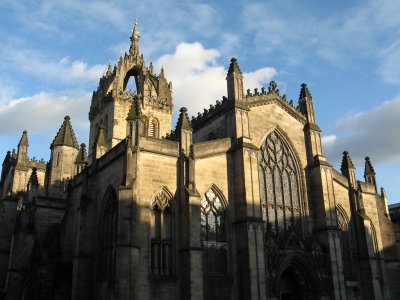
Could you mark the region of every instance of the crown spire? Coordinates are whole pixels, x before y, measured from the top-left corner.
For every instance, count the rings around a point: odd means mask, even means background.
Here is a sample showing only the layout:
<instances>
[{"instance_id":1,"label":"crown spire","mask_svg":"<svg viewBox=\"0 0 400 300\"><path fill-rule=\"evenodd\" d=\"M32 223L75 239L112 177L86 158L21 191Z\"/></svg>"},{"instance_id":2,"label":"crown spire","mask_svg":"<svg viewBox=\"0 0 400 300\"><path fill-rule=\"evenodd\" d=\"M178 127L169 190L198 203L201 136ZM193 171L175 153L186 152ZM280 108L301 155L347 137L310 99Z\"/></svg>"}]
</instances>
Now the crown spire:
<instances>
[{"instance_id":1,"label":"crown spire","mask_svg":"<svg viewBox=\"0 0 400 300\"><path fill-rule=\"evenodd\" d=\"M132 36L130 37L131 43L130 51L138 55L139 51L139 41L140 35L138 29L138 25L137 18L135 18L133 30L132 28Z\"/></svg>"}]
</instances>

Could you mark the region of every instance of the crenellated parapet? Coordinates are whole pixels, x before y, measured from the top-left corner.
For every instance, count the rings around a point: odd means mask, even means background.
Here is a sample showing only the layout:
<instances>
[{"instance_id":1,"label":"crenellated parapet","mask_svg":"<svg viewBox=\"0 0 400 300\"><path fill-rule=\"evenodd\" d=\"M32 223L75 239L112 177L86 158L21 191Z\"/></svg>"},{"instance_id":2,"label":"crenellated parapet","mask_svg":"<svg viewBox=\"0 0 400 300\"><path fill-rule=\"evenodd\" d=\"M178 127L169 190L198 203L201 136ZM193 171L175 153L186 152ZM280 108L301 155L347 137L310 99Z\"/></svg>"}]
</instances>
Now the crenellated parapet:
<instances>
[{"instance_id":1,"label":"crenellated parapet","mask_svg":"<svg viewBox=\"0 0 400 300\"><path fill-rule=\"evenodd\" d=\"M218 116L226 111L226 110L231 108L233 104L233 102L228 100L224 95L221 100L216 100L216 101L215 105L211 104L210 103L209 109L204 108L203 112L198 112L197 116L192 116L191 123L192 127L195 128L199 126L205 122L210 120L217 116ZM242 106L246 106L245 105L241 103Z\"/></svg>"},{"instance_id":2,"label":"crenellated parapet","mask_svg":"<svg viewBox=\"0 0 400 300\"><path fill-rule=\"evenodd\" d=\"M305 116L300 109L300 105L294 106L293 100L287 100L286 95L280 95L280 91L277 87L277 83L275 81L271 81L268 88L261 87L261 89L255 88L253 92L249 89L248 89L246 94L244 100L249 107L254 107L268 104L272 102L276 102L279 105L286 111L301 122L305 122Z\"/></svg>"}]
</instances>

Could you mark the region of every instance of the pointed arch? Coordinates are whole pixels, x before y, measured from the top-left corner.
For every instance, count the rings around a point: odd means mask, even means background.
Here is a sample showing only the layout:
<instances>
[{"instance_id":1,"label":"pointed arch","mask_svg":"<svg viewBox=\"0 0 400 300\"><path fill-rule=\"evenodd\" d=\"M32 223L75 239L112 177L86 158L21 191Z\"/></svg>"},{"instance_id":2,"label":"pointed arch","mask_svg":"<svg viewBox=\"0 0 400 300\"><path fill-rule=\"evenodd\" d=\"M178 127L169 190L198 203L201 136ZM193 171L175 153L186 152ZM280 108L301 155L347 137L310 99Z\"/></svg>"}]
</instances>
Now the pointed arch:
<instances>
[{"instance_id":1,"label":"pointed arch","mask_svg":"<svg viewBox=\"0 0 400 300\"><path fill-rule=\"evenodd\" d=\"M292 287L292 295L293 297L295 292L300 299L318 299L321 291L320 281L316 272L312 267L312 263L303 255L294 250L286 256L281 262L277 271L277 277L275 289L278 293L278 299L285 293L284 287L289 283L289 286ZM289 282L283 282L287 280L289 276Z\"/></svg>"},{"instance_id":2,"label":"pointed arch","mask_svg":"<svg viewBox=\"0 0 400 300\"><path fill-rule=\"evenodd\" d=\"M227 214L227 209L228 203L219 188L213 183L208 190L201 196L201 240L203 248L203 270L204 274L213 274L226 275L228 272L228 261Z\"/></svg>"},{"instance_id":3,"label":"pointed arch","mask_svg":"<svg viewBox=\"0 0 400 300\"><path fill-rule=\"evenodd\" d=\"M99 257L98 262L100 273L99 279L102 281L108 282L112 281L115 276L116 246L117 241L118 219L118 197L114 188L110 184L106 190L100 208L98 222L99 233L98 235Z\"/></svg>"},{"instance_id":4,"label":"pointed arch","mask_svg":"<svg viewBox=\"0 0 400 300\"><path fill-rule=\"evenodd\" d=\"M270 131L261 144L258 154L260 195L263 211L263 217L265 221L269 223L269 227L276 233L286 231L293 223L299 230L303 230L303 220L305 209L302 190L303 185L301 169L299 160L288 138L277 127Z\"/></svg>"},{"instance_id":5,"label":"pointed arch","mask_svg":"<svg viewBox=\"0 0 400 300\"><path fill-rule=\"evenodd\" d=\"M347 214L343 207L339 204L336 205L337 220L337 224L339 232L343 265L343 272L345 279L352 279L354 276L354 265L355 255L353 250L353 244L352 246L353 241L352 228L351 229L350 219Z\"/></svg>"},{"instance_id":6,"label":"pointed arch","mask_svg":"<svg viewBox=\"0 0 400 300\"><path fill-rule=\"evenodd\" d=\"M151 273L159 275L165 275L172 274L174 270L174 258L175 214L175 208L173 202L173 195L164 185L152 196L150 201L151 221L151 246L150 244L151 252Z\"/></svg>"},{"instance_id":7,"label":"pointed arch","mask_svg":"<svg viewBox=\"0 0 400 300\"><path fill-rule=\"evenodd\" d=\"M172 194L168 189L167 187L163 186L151 197L150 206L150 207L153 211L156 208L163 210L167 207L170 207L173 203L172 198L173 200L173 196Z\"/></svg>"},{"instance_id":8,"label":"pointed arch","mask_svg":"<svg viewBox=\"0 0 400 300\"><path fill-rule=\"evenodd\" d=\"M269 130L265 133L258 146L259 150L269 135L274 132L280 136L283 142L288 148L292 154L295 158L296 166L297 167L299 172L304 169L301 163L300 155L299 154L296 149L296 148L290 138L286 133L279 125L275 125Z\"/></svg>"},{"instance_id":9,"label":"pointed arch","mask_svg":"<svg viewBox=\"0 0 400 300\"><path fill-rule=\"evenodd\" d=\"M336 207L337 211L337 215L338 229L344 231L349 229L349 225L350 221L348 216L343 207L339 204L338 203Z\"/></svg>"}]
</instances>

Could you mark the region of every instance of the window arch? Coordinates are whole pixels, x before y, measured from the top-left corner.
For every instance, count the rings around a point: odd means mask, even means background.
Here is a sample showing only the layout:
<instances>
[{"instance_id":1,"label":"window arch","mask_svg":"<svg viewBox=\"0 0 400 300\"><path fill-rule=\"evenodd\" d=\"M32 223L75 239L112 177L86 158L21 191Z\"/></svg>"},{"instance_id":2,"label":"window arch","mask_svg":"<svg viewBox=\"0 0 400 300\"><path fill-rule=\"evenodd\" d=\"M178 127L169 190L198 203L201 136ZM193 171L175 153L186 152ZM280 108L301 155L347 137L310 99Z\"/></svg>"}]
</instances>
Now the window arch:
<instances>
[{"instance_id":1,"label":"window arch","mask_svg":"<svg viewBox=\"0 0 400 300\"><path fill-rule=\"evenodd\" d=\"M299 173L296 163L296 159L286 143L278 132L273 131L265 140L262 144L258 153L260 194L263 211L263 217L271 231L276 233L284 231L297 224L300 230L302 227L300 186Z\"/></svg>"},{"instance_id":2,"label":"window arch","mask_svg":"<svg viewBox=\"0 0 400 300\"><path fill-rule=\"evenodd\" d=\"M228 248L226 228L227 224L226 211L226 204L220 192L215 187L211 187L202 197L201 204L201 238L203 249L203 265L204 263L203 271L207 274L227 274L227 270Z\"/></svg>"},{"instance_id":3,"label":"window arch","mask_svg":"<svg viewBox=\"0 0 400 300\"><path fill-rule=\"evenodd\" d=\"M148 136L154 137L158 137L158 120L155 118L151 118L149 119L148 128Z\"/></svg>"},{"instance_id":4,"label":"window arch","mask_svg":"<svg viewBox=\"0 0 400 300\"><path fill-rule=\"evenodd\" d=\"M166 188L162 188L160 191L153 195L150 207L152 212L151 249L151 271L153 274L164 275L173 274L173 228L174 218L172 200L172 195Z\"/></svg>"},{"instance_id":5,"label":"window arch","mask_svg":"<svg viewBox=\"0 0 400 300\"><path fill-rule=\"evenodd\" d=\"M339 233L340 237L341 247L343 266L343 272L346 279L354 277L353 264L353 258L351 244L351 231L350 222L348 217L344 209L339 205L337 205L337 220Z\"/></svg>"},{"instance_id":6,"label":"window arch","mask_svg":"<svg viewBox=\"0 0 400 300\"><path fill-rule=\"evenodd\" d=\"M105 196L103 203L101 219L99 220L101 229L100 236L100 249L101 277L104 281L108 281L112 280L115 276L116 245L117 239L118 210L118 204L117 195L115 191L112 187L108 187Z\"/></svg>"}]
</instances>

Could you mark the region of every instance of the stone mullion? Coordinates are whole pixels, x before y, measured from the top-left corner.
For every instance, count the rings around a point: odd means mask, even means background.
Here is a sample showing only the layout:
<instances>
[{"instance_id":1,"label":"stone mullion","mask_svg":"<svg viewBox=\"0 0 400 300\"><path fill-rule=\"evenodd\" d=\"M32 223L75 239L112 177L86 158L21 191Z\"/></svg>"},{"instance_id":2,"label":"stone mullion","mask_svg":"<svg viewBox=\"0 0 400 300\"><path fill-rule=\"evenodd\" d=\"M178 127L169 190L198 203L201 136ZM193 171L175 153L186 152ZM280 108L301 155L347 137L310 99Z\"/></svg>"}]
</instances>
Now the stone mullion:
<instances>
[{"instance_id":1,"label":"stone mullion","mask_svg":"<svg viewBox=\"0 0 400 300\"><path fill-rule=\"evenodd\" d=\"M274 207L275 217L275 227L277 233L279 231L278 220L277 205L276 198L275 181L274 167L271 173L272 177L272 185L273 189L274 201L275 209Z\"/></svg>"},{"instance_id":2,"label":"stone mullion","mask_svg":"<svg viewBox=\"0 0 400 300\"><path fill-rule=\"evenodd\" d=\"M286 210L285 201L283 182L283 173L285 171L282 171L281 173L280 171L280 176L281 188L282 206L283 216L283 220L284 230L288 229L287 228L286 219Z\"/></svg>"},{"instance_id":3,"label":"stone mullion","mask_svg":"<svg viewBox=\"0 0 400 300\"><path fill-rule=\"evenodd\" d=\"M288 185L290 196L290 201L291 205L290 209L291 211L291 215L293 218L293 219L295 218L294 214L294 210L293 197L292 188L291 188L292 186L291 177L289 173L288 174Z\"/></svg>"},{"instance_id":4,"label":"stone mullion","mask_svg":"<svg viewBox=\"0 0 400 300\"><path fill-rule=\"evenodd\" d=\"M264 171L259 173L262 173L260 174L262 178L264 187L264 194L263 192L264 199L265 213L265 217L267 221L268 222L269 222L268 217L268 209L269 211L268 204L268 198L267 187L266 176L266 172L264 168L260 167L261 171L262 170Z\"/></svg>"}]
</instances>

